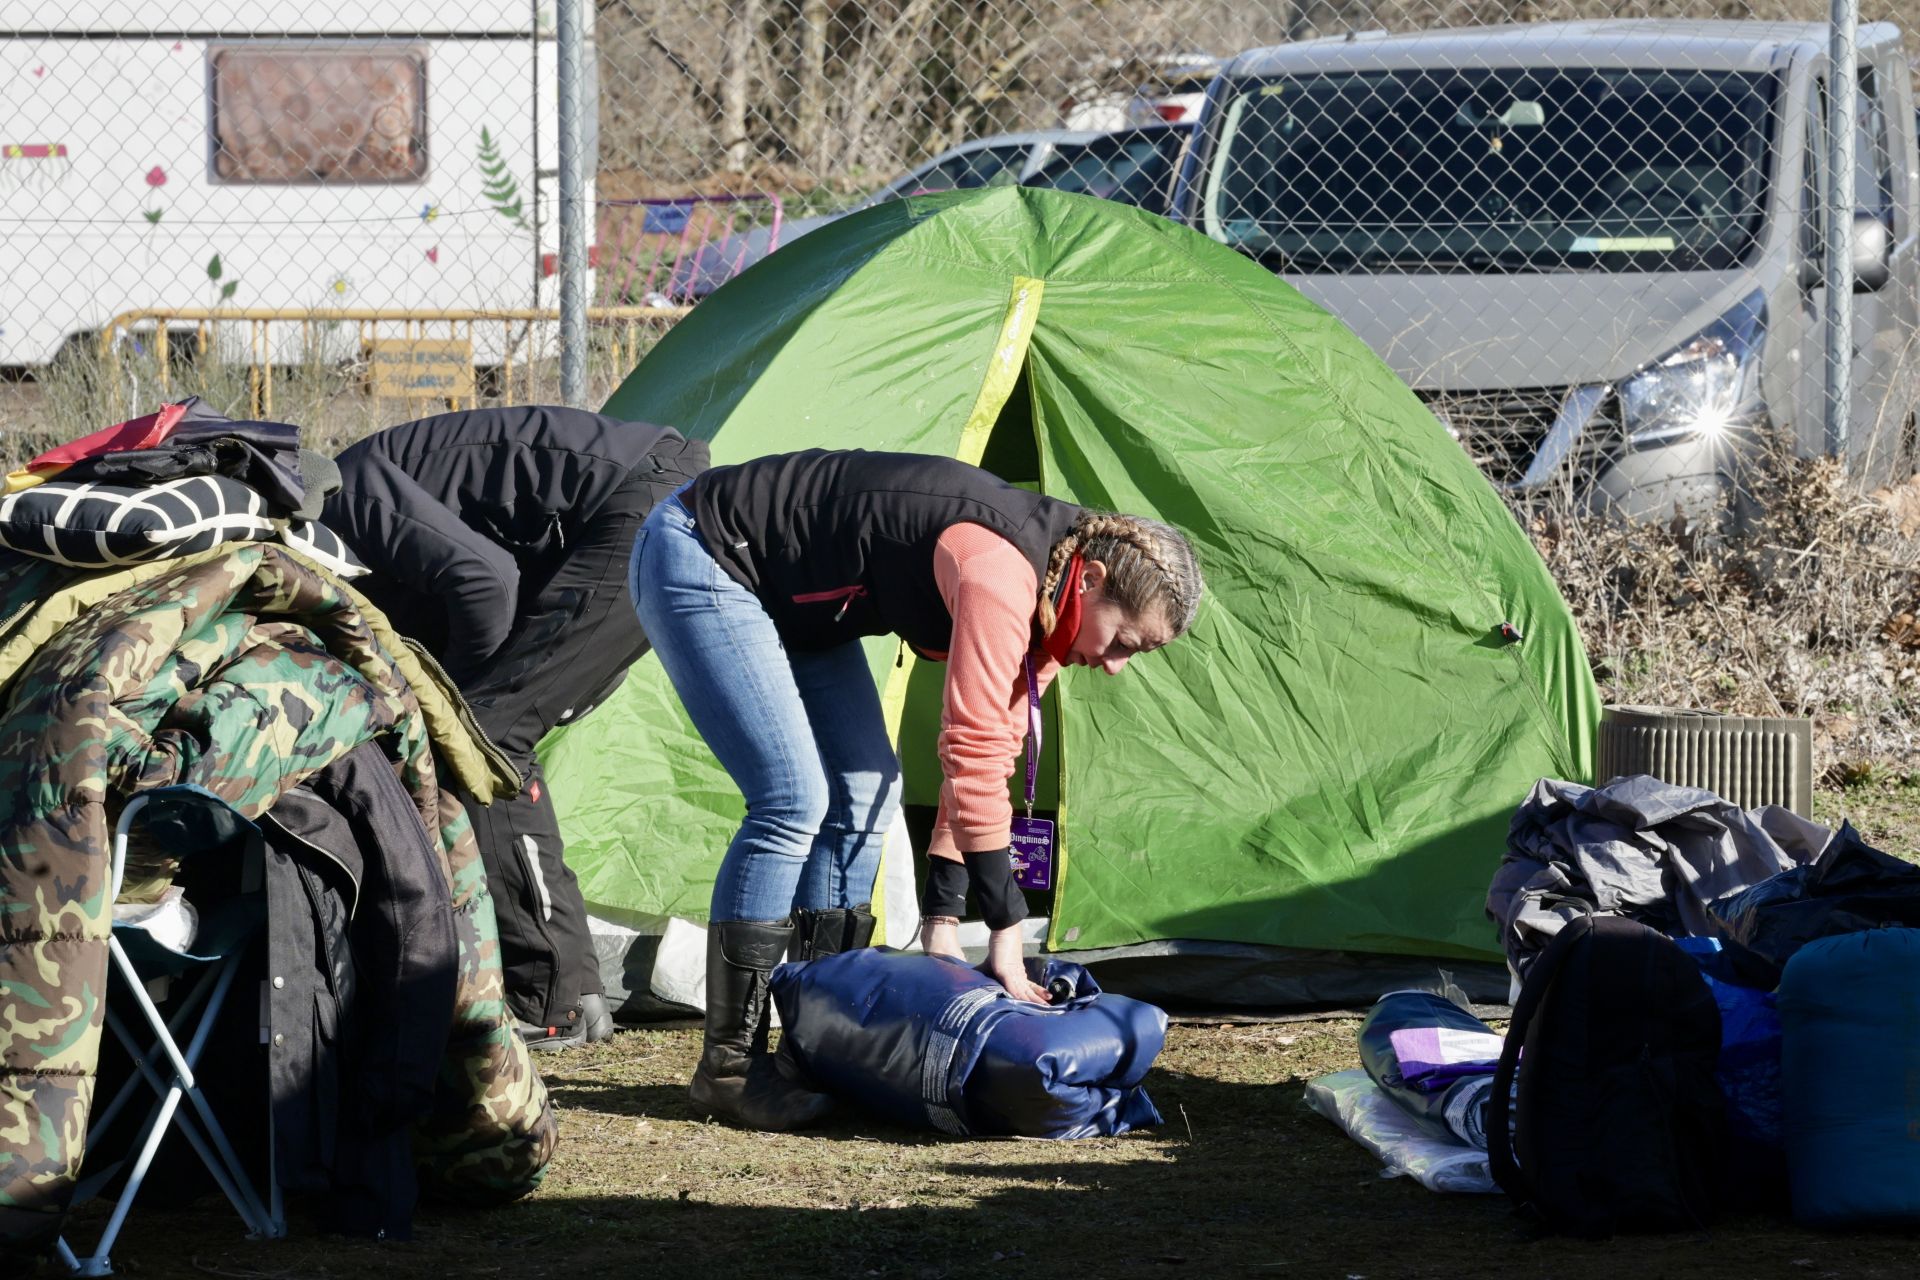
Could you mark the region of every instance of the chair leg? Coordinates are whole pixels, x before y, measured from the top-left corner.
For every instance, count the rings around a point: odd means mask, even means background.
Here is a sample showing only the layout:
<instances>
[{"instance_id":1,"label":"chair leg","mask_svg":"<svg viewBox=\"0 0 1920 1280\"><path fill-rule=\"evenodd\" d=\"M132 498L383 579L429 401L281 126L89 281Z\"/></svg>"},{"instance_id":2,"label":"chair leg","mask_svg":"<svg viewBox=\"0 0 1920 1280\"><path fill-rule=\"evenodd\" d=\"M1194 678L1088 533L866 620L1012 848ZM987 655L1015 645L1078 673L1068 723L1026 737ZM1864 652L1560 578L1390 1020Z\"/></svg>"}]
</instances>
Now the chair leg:
<instances>
[{"instance_id":1,"label":"chair leg","mask_svg":"<svg viewBox=\"0 0 1920 1280\"><path fill-rule=\"evenodd\" d=\"M166 1026L167 1036L176 1038L185 1033L193 1016L212 989L213 983L204 979L196 982L183 996ZM130 1075L113 1099L92 1120L89 1126L89 1146L109 1129L124 1107L135 1095L141 1081ZM128 1052L138 1062L143 1060L131 1036L122 1034L121 1039ZM160 1041L156 1039L148 1044L144 1057L151 1058L161 1051ZM109 1008L107 1017L111 1019L115 1016ZM160 1086L154 1086L155 1093L160 1093Z\"/></svg>"},{"instance_id":2,"label":"chair leg","mask_svg":"<svg viewBox=\"0 0 1920 1280\"><path fill-rule=\"evenodd\" d=\"M208 1160L209 1169L239 1213L251 1234L265 1234L268 1229L267 1215L242 1166L194 1080L192 1065L199 1059L240 966L244 948L221 961L213 976L214 988L184 1055L173 1037L165 1033L165 1025L118 940L110 938L110 949L151 1028L160 1036L161 1046L174 1066L174 1081L200 1118L224 1165ZM222 1166L237 1186L230 1187L222 1177ZM130 1178L126 1198L130 1198L137 1186Z\"/></svg>"},{"instance_id":3,"label":"chair leg","mask_svg":"<svg viewBox=\"0 0 1920 1280\"><path fill-rule=\"evenodd\" d=\"M179 1112L176 1117L179 1129L206 1167L220 1189L254 1234L265 1234L266 1214L249 1184L240 1161L225 1139L223 1130L215 1123L209 1127L215 1139L211 1142L191 1112ZM146 1063L135 1059L140 1078L162 1097L170 1086ZM107 1013L108 1026L128 1045L134 1041L117 1014ZM204 1096L197 1086L183 1091L197 1111L205 1108ZM197 1064L198 1054L189 1054L190 1061Z\"/></svg>"},{"instance_id":4,"label":"chair leg","mask_svg":"<svg viewBox=\"0 0 1920 1280\"><path fill-rule=\"evenodd\" d=\"M110 1257L111 1249L132 1207L139 1185L143 1182L153 1158L178 1107L183 1091L177 1083L164 1096L155 1123L147 1135L126 1186L119 1198L92 1255L78 1261L77 1272L84 1276L104 1276L112 1273Z\"/></svg>"},{"instance_id":5,"label":"chair leg","mask_svg":"<svg viewBox=\"0 0 1920 1280\"><path fill-rule=\"evenodd\" d=\"M191 1039L183 1051L172 1033L179 1028L182 1012L177 1012L172 1026L161 1018L117 938L109 937L109 954L156 1038L152 1050L142 1056L139 1041L118 1014L108 1009L105 1021L131 1055L137 1073L161 1098L148 1120L138 1156L100 1238L89 1257L77 1258L63 1238L56 1244L61 1261L80 1276L100 1276L112 1274L110 1253L169 1128L175 1121L253 1237L277 1238L285 1234L279 1207L277 1176L273 1181L274 1211L264 1206L192 1074L239 970L242 953L229 956L187 997L188 1009L199 1002L199 988L210 988ZM164 1079L149 1060L157 1052L172 1066L171 1081ZM127 1095L124 1089L109 1108L117 1111ZM179 1111L182 1099L191 1103L188 1112Z\"/></svg>"}]
</instances>

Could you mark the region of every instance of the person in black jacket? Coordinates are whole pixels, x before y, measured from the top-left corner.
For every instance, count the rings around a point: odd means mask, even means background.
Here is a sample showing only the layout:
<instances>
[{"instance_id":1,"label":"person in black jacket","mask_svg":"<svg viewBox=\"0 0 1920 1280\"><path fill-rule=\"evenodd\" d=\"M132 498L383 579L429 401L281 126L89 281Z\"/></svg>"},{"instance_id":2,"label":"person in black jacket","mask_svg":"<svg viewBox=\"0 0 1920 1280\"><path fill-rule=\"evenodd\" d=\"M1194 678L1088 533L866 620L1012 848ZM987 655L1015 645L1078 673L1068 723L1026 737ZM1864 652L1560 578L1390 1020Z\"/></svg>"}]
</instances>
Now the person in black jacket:
<instances>
[{"instance_id":1,"label":"person in black jacket","mask_svg":"<svg viewBox=\"0 0 1920 1280\"><path fill-rule=\"evenodd\" d=\"M615 689L647 647L623 578L637 530L655 504L707 469L707 448L667 428L547 405L452 412L392 427L340 453L341 489L327 500L323 519L374 571L358 585L402 633L419 641L458 685L487 735L517 764L527 782L519 797L486 807L468 803L498 916L508 1003L534 1047L565 1048L612 1033L577 879L565 864L557 819L533 752L548 730L582 717Z\"/></svg>"}]
</instances>

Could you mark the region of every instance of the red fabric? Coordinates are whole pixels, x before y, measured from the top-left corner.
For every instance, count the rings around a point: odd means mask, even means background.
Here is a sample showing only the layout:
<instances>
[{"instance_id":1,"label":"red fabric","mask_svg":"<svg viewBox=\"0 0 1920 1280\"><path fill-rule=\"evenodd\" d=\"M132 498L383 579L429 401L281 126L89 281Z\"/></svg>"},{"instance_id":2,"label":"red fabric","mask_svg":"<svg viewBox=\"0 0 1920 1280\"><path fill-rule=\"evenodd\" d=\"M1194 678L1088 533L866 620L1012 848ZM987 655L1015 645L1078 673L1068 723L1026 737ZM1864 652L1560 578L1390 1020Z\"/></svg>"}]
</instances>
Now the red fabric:
<instances>
[{"instance_id":1,"label":"red fabric","mask_svg":"<svg viewBox=\"0 0 1920 1280\"><path fill-rule=\"evenodd\" d=\"M183 404L170 404L155 413L116 424L38 455L26 464L25 470L36 472L66 467L85 459L122 451L153 448L162 443L185 416L188 408Z\"/></svg>"},{"instance_id":2,"label":"red fabric","mask_svg":"<svg viewBox=\"0 0 1920 1280\"><path fill-rule=\"evenodd\" d=\"M1062 579L1063 597L1056 609L1056 623L1053 631L1044 638L1043 647L1054 662L1064 664L1067 653L1077 637L1082 618L1083 558L1077 551L1072 556Z\"/></svg>"}]
</instances>

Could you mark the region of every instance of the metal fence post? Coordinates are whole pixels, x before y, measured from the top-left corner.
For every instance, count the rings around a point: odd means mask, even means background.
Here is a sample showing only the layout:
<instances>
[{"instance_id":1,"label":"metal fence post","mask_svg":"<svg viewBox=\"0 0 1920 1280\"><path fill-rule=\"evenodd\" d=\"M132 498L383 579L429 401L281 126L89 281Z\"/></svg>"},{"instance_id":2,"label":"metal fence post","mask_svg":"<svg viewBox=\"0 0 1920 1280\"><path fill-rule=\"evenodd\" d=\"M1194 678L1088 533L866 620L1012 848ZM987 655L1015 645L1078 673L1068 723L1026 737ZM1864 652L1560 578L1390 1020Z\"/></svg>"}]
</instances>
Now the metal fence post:
<instances>
[{"instance_id":1,"label":"metal fence post","mask_svg":"<svg viewBox=\"0 0 1920 1280\"><path fill-rule=\"evenodd\" d=\"M1826 258L1825 439L1828 454L1845 462L1848 446L1852 394L1853 322L1853 274L1852 253L1854 208L1855 128L1858 77L1856 47L1858 0L1832 0L1830 28Z\"/></svg>"},{"instance_id":2,"label":"metal fence post","mask_svg":"<svg viewBox=\"0 0 1920 1280\"><path fill-rule=\"evenodd\" d=\"M584 200L584 158L583 26L580 0L556 0L557 73L559 149L559 244L560 370L561 394L564 403L577 408L586 408L586 306L589 283L586 241L587 210Z\"/></svg>"}]
</instances>

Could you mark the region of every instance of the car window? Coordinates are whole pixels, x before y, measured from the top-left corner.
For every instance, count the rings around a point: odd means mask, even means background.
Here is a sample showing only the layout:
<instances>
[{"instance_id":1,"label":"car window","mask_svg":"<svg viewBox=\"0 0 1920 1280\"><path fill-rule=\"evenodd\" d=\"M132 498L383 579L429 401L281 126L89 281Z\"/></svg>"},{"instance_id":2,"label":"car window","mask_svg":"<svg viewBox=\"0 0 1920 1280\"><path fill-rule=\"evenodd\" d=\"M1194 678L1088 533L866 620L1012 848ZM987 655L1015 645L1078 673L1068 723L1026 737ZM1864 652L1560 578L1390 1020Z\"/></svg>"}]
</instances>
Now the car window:
<instances>
[{"instance_id":1,"label":"car window","mask_svg":"<svg viewBox=\"0 0 1920 1280\"><path fill-rule=\"evenodd\" d=\"M903 195L930 193L995 185L1011 185L1017 182L1030 149L1025 145L1013 145L983 148L951 157L919 175L894 194Z\"/></svg>"},{"instance_id":2,"label":"car window","mask_svg":"<svg viewBox=\"0 0 1920 1280\"><path fill-rule=\"evenodd\" d=\"M1886 91L1870 65L1859 69L1855 140L1855 208L1875 214L1890 224L1893 211L1893 180L1891 148L1889 144L1885 103L1880 94Z\"/></svg>"},{"instance_id":3,"label":"car window","mask_svg":"<svg viewBox=\"0 0 1920 1280\"><path fill-rule=\"evenodd\" d=\"M1518 67L1393 70L1241 80L1230 91L1206 180L1202 220L1208 234L1288 271L1466 271L1727 269L1746 259L1764 225L1775 75L1679 69Z\"/></svg>"},{"instance_id":4,"label":"car window","mask_svg":"<svg viewBox=\"0 0 1920 1280\"><path fill-rule=\"evenodd\" d=\"M1167 129L1146 132L1117 133L1086 143L1061 145L1026 184L1111 199L1164 214L1167 210L1173 172L1184 137L1183 130Z\"/></svg>"},{"instance_id":5,"label":"car window","mask_svg":"<svg viewBox=\"0 0 1920 1280\"><path fill-rule=\"evenodd\" d=\"M1810 262L1824 261L1824 196L1821 180L1823 141L1822 123L1825 117L1826 96L1824 82L1819 82L1816 113L1806 120L1805 130L1802 183L1800 240L1802 256Z\"/></svg>"}]
</instances>

